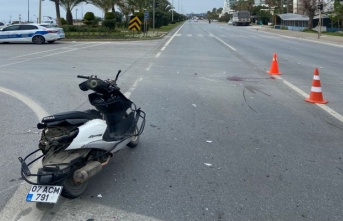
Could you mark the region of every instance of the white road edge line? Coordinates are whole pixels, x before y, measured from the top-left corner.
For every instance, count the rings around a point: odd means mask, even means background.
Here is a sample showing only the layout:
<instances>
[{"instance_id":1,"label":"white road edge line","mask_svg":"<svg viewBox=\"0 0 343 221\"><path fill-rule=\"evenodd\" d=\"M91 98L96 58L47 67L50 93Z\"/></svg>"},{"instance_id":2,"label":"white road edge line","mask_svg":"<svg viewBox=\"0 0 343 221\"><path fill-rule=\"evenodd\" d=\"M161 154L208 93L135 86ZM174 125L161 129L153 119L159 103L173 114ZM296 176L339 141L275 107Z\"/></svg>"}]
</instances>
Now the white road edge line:
<instances>
[{"instance_id":1,"label":"white road edge line","mask_svg":"<svg viewBox=\"0 0 343 221\"><path fill-rule=\"evenodd\" d=\"M343 123L343 116L335 111L331 108L324 104L315 104L319 107L338 120ZM275 78L282 81L282 82L290 88L295 91L299 94L305 98L309 97L309 95L298 88L294 85L284 79L280 76L274 75Z\"/></svg>"}]
</instances>

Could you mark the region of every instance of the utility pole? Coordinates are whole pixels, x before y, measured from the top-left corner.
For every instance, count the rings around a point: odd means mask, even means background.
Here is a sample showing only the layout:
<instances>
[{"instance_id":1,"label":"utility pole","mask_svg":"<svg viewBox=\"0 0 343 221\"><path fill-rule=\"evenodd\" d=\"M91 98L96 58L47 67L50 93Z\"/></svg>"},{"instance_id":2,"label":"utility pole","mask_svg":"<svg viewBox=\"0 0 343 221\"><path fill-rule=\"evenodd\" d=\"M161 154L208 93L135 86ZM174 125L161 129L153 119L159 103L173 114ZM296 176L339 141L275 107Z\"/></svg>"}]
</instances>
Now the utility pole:
<instances>
[{"instance_id":1,"label":"utility pole","mask_svg":"<svg viewBox=\"0 0 343 221\"><path fill-rule=\"evenodd\" d=\"M318 40L320 38L321 32L322 21L321 16L321 12L323 8L323 3L319 3L317 6L317 9L319 9L319 19L318 23L319 27L318 36Z\"/></svg>"},{"instance_id":2,"label":"utility pole","mask_svg":"<svg viewBox=\"0 0 343 221\"><path fill-rule=\"evenodd\" d=\"M41 8L42 0L39 0L39 12L38 23L41 23Z\"/></svg>"},{"instance_id":3,"label":"utility pole","mask_svg":"<svg viewBox=\"0 0 343 221\"><path fill-rule=\"evenodd\" d=\"M155 1L157 0L153 0L153 34L155 31L155 6L156 2Z\"/></svg>"},{"instance_id":4,"label":"utility pole","mask_svg":"<svg viewBox=\"0 0 343 221\"><path fill-rule=\"evenodd\" d=\"M29 18L29 0L28 1L28 23L30 21Z\"/></svg>"},{"instance_id":5,"label":"utility pole","mask_svg":"<svg viewBox=\"0 0 343 221\"><path fill-rule=\"evenodd\" d=\"M174 7L173 0L172 1L172 23L174 19L173 18Z\"/></svg>"},{"instance_id":6,"label":"utility pole","mask_svg":"<svg viewBox=\"0 0 343 221\"><path fill-rule=\"evenodd\" d=\"M319 25L318 40L320 35L321 37L321 25L322 27L321 20L321 10L319 10L319 23L318 21Z\"/></svg>"}]
</instances>

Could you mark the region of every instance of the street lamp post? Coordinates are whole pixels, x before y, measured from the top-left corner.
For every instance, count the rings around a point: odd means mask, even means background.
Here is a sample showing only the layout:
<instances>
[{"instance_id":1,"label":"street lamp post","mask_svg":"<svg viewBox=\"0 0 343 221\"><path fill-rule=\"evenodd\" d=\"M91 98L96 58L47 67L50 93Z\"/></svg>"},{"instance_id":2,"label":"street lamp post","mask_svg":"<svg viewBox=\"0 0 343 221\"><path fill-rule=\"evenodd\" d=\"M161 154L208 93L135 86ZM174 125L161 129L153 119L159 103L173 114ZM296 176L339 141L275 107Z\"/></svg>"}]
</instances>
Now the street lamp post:
<instances>
[{"instance_id":1,"label":"street lamp post","mask_svg":"<svg viewBox=\"0 0 343 221\"><path fill-rule=\"evenodd\" d=\"M77 15L78 9L76 9L76 19L75 19L77 23Z\"/></svg>"},{"instance_id":2,"label":"street lamp post","mask_svg":"<svg viewBox=\"0 0 343 221\"><path fill-rule=\"evenodd\" d=\"M153 0L153 34L155 31L155 2L156 4L155 0Z\"/></svg>"},{"instance_id":3,"label":"street lamp post","mask_svg":"<svg viewBox=\"0 0 343 221\"><path fill-rule=\"evenodd\" d=\"M28 23L29 21L29 0L28 1Z\"/></svg>"},{"instance_id":4,"label":"street lamp post","mask_svg":"<svg viewBox=\"0 0 343 221\"><path fill-rule=\"evenodd\" d=\"M174 20L173 17L173 13L174 7L173 0L172 1L172 22Z\"/></svg>"},{"instance_id":5,"label":"street lamp post","mask_svg":"<svg viewBox=\"0 0 343 221\"><path fill-rule=\"evenodd\" d=\"M39 12L38 23L41 23L41 8L42 0L39 0Z\"/></svg>"}]
</instances>

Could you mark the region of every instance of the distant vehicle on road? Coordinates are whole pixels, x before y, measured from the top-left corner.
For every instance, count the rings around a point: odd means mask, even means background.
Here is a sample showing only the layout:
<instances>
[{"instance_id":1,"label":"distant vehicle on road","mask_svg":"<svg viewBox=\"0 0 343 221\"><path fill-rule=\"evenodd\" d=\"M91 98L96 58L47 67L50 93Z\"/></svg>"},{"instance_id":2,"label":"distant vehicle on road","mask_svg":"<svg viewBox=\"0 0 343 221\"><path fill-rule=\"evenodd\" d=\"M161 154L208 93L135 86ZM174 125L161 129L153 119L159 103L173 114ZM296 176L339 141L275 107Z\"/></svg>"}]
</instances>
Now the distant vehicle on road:
<instances>
[{"instance_id":1,"label":"distant vehicle on road","mask_svg":"<svg viewBox=\"0 0 343 221\"><path fill-rule=\"evenodd\" d=\"M45 26L49 25L51 27L57 27L56 21L51 17L49 16L43 16L43 19L40 24Z\"/></svg>"},{"instance_id":2,"label":"distant vehicle on road","mask_svg":"<svg viewBox=\"0 0 343 221\"><path fill-rule=\"evenodd\" d=\"M232 19L230 19L228 23L228 25L232 25L233 23Z\"/></svg>"},{"instance_id":3,"label":"distant vehicle on road","mask_svg":"<svg viewBox=\"0 0 343 221\"><path fill-rule=\"evenodd\" d=\"M61 28L49 27L45 27L38 24L14 24L16 25L11 25L4 28L0 32L0 42L6 43L15 42L32 42L38 44L42 44L46 42L53 43L58 40L65 38L64 30Z\"/></svg>"},{"instance_id":4,"label":"distant vehicle on road","mask_svg":"<svg viewBox=\"0 0 343 221\"><path fill-rule=\"evenodd\" d=\"M232 25L237 26L246 26L250 25L250 20L251 22L250 16L250 12L245 10L243 10L241 11L233 12Z\"/></svg>"}]
</instances>

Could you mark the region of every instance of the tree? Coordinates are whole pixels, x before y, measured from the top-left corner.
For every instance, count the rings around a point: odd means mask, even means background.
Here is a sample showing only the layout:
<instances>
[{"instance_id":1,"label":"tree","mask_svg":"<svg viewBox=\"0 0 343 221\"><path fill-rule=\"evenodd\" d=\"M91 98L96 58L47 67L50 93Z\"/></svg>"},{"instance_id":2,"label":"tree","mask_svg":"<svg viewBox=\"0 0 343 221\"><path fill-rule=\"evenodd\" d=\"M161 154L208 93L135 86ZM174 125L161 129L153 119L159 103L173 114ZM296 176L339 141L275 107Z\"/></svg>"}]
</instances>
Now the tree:
<instances>
[{"instance_id":1,"label":"tree","mask_svg":"<svg viewBox=\"0 0 343 221\"><path fill-rule=\"evenodd\" d=\"M84 16L84 21L83 19L84 24L88 25L89 26L94 25L96 21L96 20L95 16L93 12L87 12Z\"/></svg>"},{"instance_id":2,"label":"tree","mask_svg":"<svg viewBox=\"0 0 343 221\"><path fill-rule=\"evenodd\" d=\"M67 24L69 25L73 25L73 19L72 12L73 8L80 4L80 3L87 2L87 0L59 0L60 2L59 1L60 6L64 8L66 11L66 16Z\"/></svg>"},{"instance_id":3,"label":"tree","mask_svg":"<svg viewBox=\"0 0 343 221\"><path fill-rule=\"evenodd\" d=\"M104 12L104 14L110 10L113 12L115 12L115 7L120 4L124 4L125 1L123 0L87 0L87 4L88 3L92 4L100 9Z\"/></svg>"},{"instance_id":4,"label":"tree","mask_svg":"<svg viewBox=\"0 0 343 221\"><path fill-rule=\"evenodd\" d=\"M272 15L269 10L268 7L264 6L256 6L253 8L253 12L252 15L256 18L258 22L262 22L262 24L266 24L265 25L272 20Z\"/></svg>"},{"instance_id":5,"label":"tree","mask_svg":"<svg viewBox=\"0 0 343 221\"><path fill-rule=\"evenodd\" d=\"M214 8L213 7L212 11L208 11L207 14L207 18L212 20L216 20L219 19L219 15L220 15L223 9L224 8L218 8L220 9Z\"/></svg>"},{"instance_id":6,"label":"tree","mask_svg":"<svg viewBox=\"0 0 343 221\"><path fill-rule=\"evenodd\" d=\"M220 22L228 22L230 20L231 16L226 12L225 14L224 12L224 16L223 14L219 19Z\"/></svg>"},{"instance_id":7,"label":"tree","mask_svg":"<svg viewBox=\"0 0 343 221\"><path fill-rule=\"evenodd\" d=\"M309 17L308 28L309 29L311 30L313 27L313 19L315 15L315 10L316 12L317 8L319 2L316 0L303 0L303 2L302 7L305 14Z\"/></svg>"},{"instance_id":8,"label":"tree","mask_svg":"<svg viewBox=\"0 0 343 221\"><path fill-rule=\"evenodd\" d=\"M58 27L61 27L62 26L60 12L60 0L49 0L55 3L56 15L56 23Z\"/></svg>"},{"instance_id":9,"label":"tree","mask_svg":"<svg viewBox=\"0 0 343 221\"><path fill-rule=\"evenodd\" d=\"M115 29L116 20L116 16L115 12L106 12L104 18L103 23L102 21L102 26L106 27L110 29Z\"/></svg>"},{"instance_id":10,"label":"tree","mask_svg":"<svg viewBox=\"0 0 343 221\"><path fill-rule=\"evenodd\" d=\"M246 0L248 1L242 0L238 0L238 1L231 3L230 7L231 7L232 10L237 11L247 10L248 11L251 13L253 12L254 0Z\"/></svg>"},{"instance_id":11,"label":"tree","mask_svg":"<svg viewBox=\"0 0 343 221\"><path fill-rule=\"evenodd\" d=\"M118 7L120 11L121 11L125 18L125 19L126 27L129 21L129 16L132 11L131 5L129 5L129 4L125 2L126 3L119 4Z\"/></svg>"},{"instance_id":12,"label":"tree","mask_svg":"<svg viewBox=\"0 0 343 221\"><path fill-rule=\"evenodd\" d=\"M340 21L341 23L341 27L343 27L343 6L342 2L341 4L339 0L335 0L334 3L334 12L337 18L339 24Z\"/></svg>"}]
</instances>

